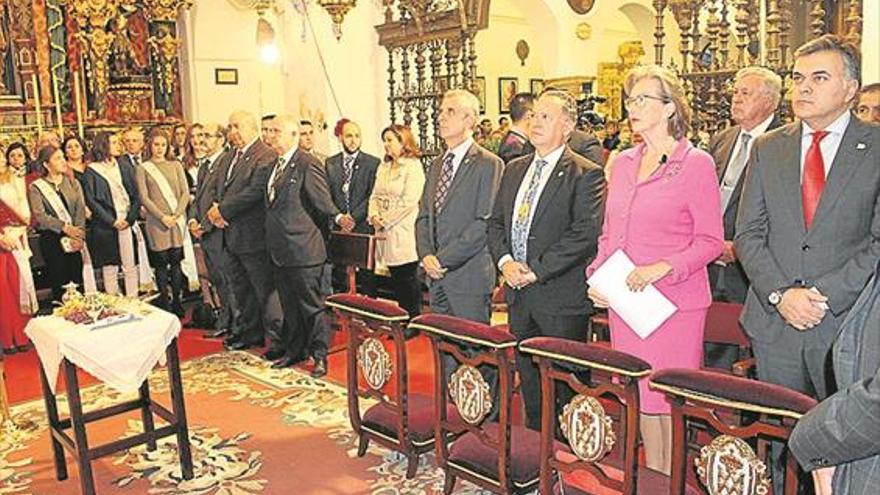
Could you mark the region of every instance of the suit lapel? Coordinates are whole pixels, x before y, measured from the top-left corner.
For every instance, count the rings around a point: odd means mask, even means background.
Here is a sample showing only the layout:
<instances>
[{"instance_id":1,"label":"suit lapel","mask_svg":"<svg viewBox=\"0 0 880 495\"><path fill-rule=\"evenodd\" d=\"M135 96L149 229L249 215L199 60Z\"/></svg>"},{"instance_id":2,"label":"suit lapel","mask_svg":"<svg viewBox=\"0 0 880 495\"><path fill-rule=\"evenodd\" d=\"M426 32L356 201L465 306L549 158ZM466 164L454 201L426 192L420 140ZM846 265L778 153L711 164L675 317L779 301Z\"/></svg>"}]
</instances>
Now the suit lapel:
<instances>
[{"instance_id":1,"label":"suit lapel","mask_svg":"<svg viewBox=\"0 0 880 495\"><path fill-rule=\"evenodd\" d=\"M275 198L269 205L274 205L283 194L285 194L287 189L290 185L291 176L295 171L295 169L303 152L298 148L285 165L283 170L273 178L275 186Z\"/></svg>"},{"instance_id":2,"label":"suit lapel","mask_svg":"<svg viewBox=\"0 0 880 495\"><path fill-rule=\"evenodd\" d=\"M844 133L833 163L828 175L825 187L821 196L816 212L814 224L830 212L839 197L867 155L870 143L868 134L863 126L858 123L855 117L851 117L850 123ZM861 143L861 148L857 145Z\"/></svg>"},{"instance_id":3,"label":"suit lapel","mask_svg":"<svg viewBox=\"0 0 880 495\"><path fill-rule=\"evenodd\" d=\"M511 180L513 186L509 192L509 198L507 198L505 222L506 220L505 231L509 239L515 213L514 210L519 189L523 186L526 174L534 158L534 153L528 155L528 160L523 163L519 168L512 169L509 173L511 173L513 178Z\"/></svg>"},{"instance_id":4,"label":"suit lapel","mask_svg":"<svg viewBox=\"0 0 880 495\"><path fill-rule=\"evenodd\" d=\"M472 169L473 161L479 154L479 149L477 144L473 143L468 150L464 158L458 167L454 176L446 197L447 202L454 196L454 192L460 184L467 181L466 177Z\"/></svg>"},{"instance_id":5,"label":"suit lapel","mask_svg":"<svg viewBox=\"0 0 880 495\"><path fill-rule=\"evenodd\" d=\"M556 164L551 173L544 188L541 192L535 212L530 225L536 225L551 203L563 181L565 175L564 170L568 167L571 158L569 154L571 153L570 149L566 147Z\"/></svg>"},{"instance_id":6,"label":"suit lapel","mask_svg":"<svg viewBox=\"0 0 880 495\"><path fill-rule=\"evenodd\" d=\"M740 126L735 126L728 134L719 145L718 151L719 161L716 165L718 173L719 184L723 181L724 175L731 159L732 153L740 133Z\"/></svg>"},{"instance_id":7,"label":"suit lapel","mask_svg":"<svg viewBox=\"0 0 880 495\"><path fill-rule=\"evenodd\" d=\"M798 225L799 232L803 235L805 231L800 174L801 139L802 125L791 125L785 130L781 155L777 157L767 157L768 160L778 160L781 178L781 189L780 200L785 203L785 209L791 213L795 224Z\"/></svg>"}]
</instances>

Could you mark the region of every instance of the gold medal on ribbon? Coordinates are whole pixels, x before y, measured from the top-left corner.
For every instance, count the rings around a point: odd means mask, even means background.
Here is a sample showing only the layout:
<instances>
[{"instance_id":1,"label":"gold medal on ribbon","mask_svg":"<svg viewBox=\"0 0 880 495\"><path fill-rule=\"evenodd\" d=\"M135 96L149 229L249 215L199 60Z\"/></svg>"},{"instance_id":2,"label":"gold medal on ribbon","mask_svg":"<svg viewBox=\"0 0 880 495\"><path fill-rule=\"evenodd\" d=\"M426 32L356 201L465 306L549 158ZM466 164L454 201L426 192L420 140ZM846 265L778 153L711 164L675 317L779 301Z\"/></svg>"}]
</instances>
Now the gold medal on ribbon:
<instances>
[{"instance_id":1,"label":"gold medal on ribbon","mask_svg":"<svg viewBox=\"0 0 880 495\"><path fill-rule=\"evenodd\" d=\"M530 211L530 204L527 202L522 202L518 210L518 216L520 220L524 220L527 219Z\"/></svg>"}]
</instances>

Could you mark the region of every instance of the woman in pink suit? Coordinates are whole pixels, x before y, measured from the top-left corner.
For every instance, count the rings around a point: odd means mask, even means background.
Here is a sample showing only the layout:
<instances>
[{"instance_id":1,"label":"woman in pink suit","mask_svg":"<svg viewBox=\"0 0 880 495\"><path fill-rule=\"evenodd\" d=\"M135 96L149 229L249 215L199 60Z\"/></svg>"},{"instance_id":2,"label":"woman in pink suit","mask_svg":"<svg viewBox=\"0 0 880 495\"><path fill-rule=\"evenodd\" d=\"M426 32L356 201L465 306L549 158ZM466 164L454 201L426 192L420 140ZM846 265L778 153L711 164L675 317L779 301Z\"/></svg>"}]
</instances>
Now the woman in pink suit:
<instances>
[{"instance_id":1,"label":"woman in pink suit","mask_svg":"<svg viewBox=\"0 0 880 495\"><path fill-rule=\"evenodd\" d=\"M626 105L632 130L643 137L643 143L620 153L614 161L597 257L587 270L588 277L616 250L622 249L637 265L626 280L630 290L639 291L652 284L679 309L648 338L642 339L613 311L609 311L612 347L649 361L654 370L668 368L699 368L702 361L702 344L705 318L711 299L706 266L722 253L723 235L720 196L714 162L710 155L696 148L687 140L690 112L681 82L674 74L656 65L633 68L625 82ZM646 379L640 383L640 426L645 447L647 467L668 474L671 466L671 428L670 407L662 394L649 390ZM591 288L587 294L598 307L608 306L605 297Z\"/></svg>"}]
</instances>

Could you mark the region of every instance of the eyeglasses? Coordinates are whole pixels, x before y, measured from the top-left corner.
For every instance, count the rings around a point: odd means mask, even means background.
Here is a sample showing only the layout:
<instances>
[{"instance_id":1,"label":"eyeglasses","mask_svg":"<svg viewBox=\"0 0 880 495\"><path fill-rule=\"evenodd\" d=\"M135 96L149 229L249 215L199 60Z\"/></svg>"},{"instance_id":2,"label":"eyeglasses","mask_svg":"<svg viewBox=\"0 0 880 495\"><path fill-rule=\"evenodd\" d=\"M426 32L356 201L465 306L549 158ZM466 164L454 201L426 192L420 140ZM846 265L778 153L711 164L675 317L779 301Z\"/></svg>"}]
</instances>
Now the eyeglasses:
<instances>
[{"instance_id":1,"label":"eyeglasses","mask_svg":"<svg viewBox=\"0 0 880 495\"><path fill-rule=\"evenodd\" d=\"M623 104L628 108L644 108L648 100L653 100L660 101L664 103L670 102L669 98L655 96L646 94L641 94L634 97L625 99Z\"/></svg>"}]
</instances>

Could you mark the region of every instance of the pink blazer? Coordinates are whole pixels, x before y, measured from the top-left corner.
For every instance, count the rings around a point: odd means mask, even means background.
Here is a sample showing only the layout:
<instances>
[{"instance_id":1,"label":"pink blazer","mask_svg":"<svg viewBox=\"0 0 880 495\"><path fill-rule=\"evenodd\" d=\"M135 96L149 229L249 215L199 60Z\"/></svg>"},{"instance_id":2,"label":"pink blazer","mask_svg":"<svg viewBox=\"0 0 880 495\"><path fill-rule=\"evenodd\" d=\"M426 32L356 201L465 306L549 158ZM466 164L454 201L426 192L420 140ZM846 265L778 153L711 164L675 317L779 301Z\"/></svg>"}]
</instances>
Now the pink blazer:
<instances>
[{"instance_id":1,"label":"pink blazer","mask_svg":"<svg viewBox=\"0 0 880 495\"><path fill-rule=\"evenodd\" d=\"M650 177L639 184L637 174L645 143L620 153L614 160L605 209L603 229L599 241L597 257L587 269L588 278L616 249L622 249L638 266L665 260L673 267L672 271L654 285L681 310L705 309L712 303L706 267L721 254L723 247L723 230L719 187L714 161L709 154L696 148L686 139L681 139L671 157Z\"/></svg>"}]
</instances>

